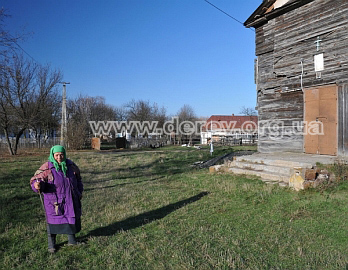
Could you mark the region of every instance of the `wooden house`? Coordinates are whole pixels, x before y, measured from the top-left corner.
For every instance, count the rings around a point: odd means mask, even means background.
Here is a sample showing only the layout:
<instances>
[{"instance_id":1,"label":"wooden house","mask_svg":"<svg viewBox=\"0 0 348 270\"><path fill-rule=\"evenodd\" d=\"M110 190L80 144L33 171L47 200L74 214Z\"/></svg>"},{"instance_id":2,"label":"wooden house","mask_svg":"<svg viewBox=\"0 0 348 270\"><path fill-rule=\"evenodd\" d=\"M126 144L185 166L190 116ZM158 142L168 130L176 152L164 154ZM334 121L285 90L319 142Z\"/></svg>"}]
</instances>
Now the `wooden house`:
<instances>
[{"instance_id":1,"label":"wooden house","mask_svg":"<svg viewBox=\"0 0 348 270\"><path fill-rule=\"evenodd\" d=\"M348 156L348 0L264 0L261 4L244 23L246 27L255 29L256 40L255 81L257 88L257 106L259 117L259 135L258 148L259 152L280 152L289 151L338 156Z\"/></svg>"},{"instance_id":2,"label":"wooden house","mask_svg":"<svg viewBox=\"0 0 348 270\"><path fill-rule=\"evenodd\" d=\"M215 142L221 142L223 141L227 143L235 143L235 141L243 143L252 143L257 141L257 135L258 121L257 116L238 116L233 114L231 115L211 115L206 122L202 127L201 134L201 143L205 144L209 143L211 139Z\"/></svg>"}]
</instances>

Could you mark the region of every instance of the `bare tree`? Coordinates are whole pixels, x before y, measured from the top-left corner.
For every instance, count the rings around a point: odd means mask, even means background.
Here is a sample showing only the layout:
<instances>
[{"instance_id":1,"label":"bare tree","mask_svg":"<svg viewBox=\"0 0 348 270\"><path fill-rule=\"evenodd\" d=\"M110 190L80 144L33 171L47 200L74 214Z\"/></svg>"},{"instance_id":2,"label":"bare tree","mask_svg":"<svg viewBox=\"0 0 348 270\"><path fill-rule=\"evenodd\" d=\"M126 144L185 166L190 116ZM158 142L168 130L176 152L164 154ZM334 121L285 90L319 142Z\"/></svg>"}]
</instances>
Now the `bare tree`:
<instances>
[{"instance_id":1,"label":"bare tree","mask_svg":"<svg viewBox=\"0 0 348 270\"><path fill-rule=\"evenodd\" d=\"M133 100L126 104L125 106L127 110L128 114L128 117L127 117L129 121L151 121L153 117L153 110L151 105L149 101L137 100L139 101Z\"/></svg>"},{"instance_id":2,"label":"bare tree","mask_svg":"<svg viewBox=\"0 0 348 270\"><path fill-rule=\"evenodd\" d=\"M257 115L257 111L255 109L248 107L248 108L244 106L240 109L240 114L247 116L255 116Z\"/></svg>"},{"instance_id":3,"label":"bare tree","mask_svg":"<svg viewBox=\"0 0 348 270\"><path fill-rule=\"evenodd\" d=\"M13 155L16 155L19 139L27 128L34 129L36 134L41 134L42 131L52 125L52 116L58 112L55 107L57 96L55 92L55 87L61 76L60 71L54 71L48 66L44 67L40 65L25 59L19 52L21 48L17 42L23 39L24 35L15 35L6 30L5 20L10 16L6 13L4 7L0 11L0 126L5 136L8 146L9 152ZM9 137L15 137L15 142L11 141Z\"/></svg>"},{"instance_id":4,"label":"bare tree","mask_svg":"<svg viewBox=\"0 0 348 270\"><path fill-rule=\"evenodd\" d=\"M115 107L115 111L116 121L126 121L127 119L127 114L128 114L127 110L123 107Z\"/></svg>"},{"instance_id":5,"label":"bare tree","mask_svg":"<svg viewBox=\"0 0 348 270\"><path fill-rule=\"evenodd\" d=\"M0 12L0 55L2 58L6 58L14 53L15 53L18 48L17 42L24 37L21 36L14 36L6 29L5 20L7 18L11 16L7 14L6 15L5 9L1 7ZM3 68L2 64L0 67Z\"/></svg>"},{"instance_id":6,"label":"bare tree","mask_svg":"<svg viewBox=\"0 0 348 270\"><path fill-rule=\"evenodd\" d=\"M194 121L198 118L197 117L195 113L193 108L189 105L185 104L179 110L177 114L181 122L182 121Z\"/></svg>"},{"instance_id":7,"label":"bare tree","mask_svg":"<svg viewBox=\"0 0 348 270\"><path fill-rule=\"evenodd\" d=\"M2 62L4 67L0 75L0 125L4 131L5 136L7 141L10 154L16 155L19 139L27 128L38 127L43 119L46 113L53 113L49 106L57 95L56 90L56 86L62 77L60 71L55 70L51 70L49 66L44 67L27 60L23 57L14 57L9 60L5 58ZM10 140L11 134L15 139L14 144Z\"/></svg>"},{"instance_id":8,"label":"bare tree","mask_svg":"<svg viewBox=\"0 0 348 270\"><path fill-rule=\"evenodd\" d=\"M162 128L165 122L168 120L167 111L165 107L159 107L157 103L153 103L152 108L152 119L153 121L157 121L157 128Z\"/></svg>"},{"instance_id":9,"label":"bare tree","mask_svg":"<svg viewBox=\"0 0 348 270\"><path fill-rule=\"evenodd\" d=\"M4 76L1 76L0 87L0 124L1 128L4 133L6 140L6 141L9 146L9 150L12 155L14 153L13 152L9 138L9 133L14 122L13 111L11 107L7 102L7 90L9 87L9 82L2 77Z\"/></svg>"},{"instance_id":10,"label":"bare tree","mask_svg":"<svg viewBox=\"0 0 348 270\"><path fill-rule=\"evenodd\" d=\"M184 127L184 125L180 125L184 122L189 122L193 123L198 120L193 108L189 105L185 104L179 110L177 114L177 115L179 119L179 126L183 129ZM180 145L181 144L184 142L189 144L192 145L193 135L188 132L184 130L179 130L178 133L179 133L178 137ZM185 133L189 133L190 134L185 134ZM192 128L193 126L189 127Z\"/></svg>"},{"instance_id":11,"label":"bare tree","mask_svg":"<svg viewBox=\"0 0 348 270\"><path fill-rule=\"evenodd\" d=\"M100 96L96 97L80 96L74 100L68 100L68 130L67 135L69 148L77 149L81 149L88 143L91 136L91 132L89 124L89 121L115 121L118 115L116 110L113 106L105 104L105 98Z\"/></svg>"},{"instance_id":12,"label":"bare tree","mask_svg":"<svg viewBox=\"0 0 348 270\"><path fill-rule=\"evenodd\" d=\"M157 121L157 128L161 128L167 119L166 113L166 109L163 107L159 107L156 102L151 104L149 101L140 100L136 101L137 100L133 100L131 101L125 105L125 108L127 112L127 120L132 121L138 121L142 122L147 121L151 122L152 121ZM145 136L149 134L144 134ZM132 134L135 135L137 134Z\"/></svg>"},{"instance_id":13,"label":"bare tree","mask_svg":"<svg viewBox=\"0 0 348 270\"><path fill-rule=\"evenodd\" d=\"M36 84L38 89L37 100L36 104L38 112L34 117L30 124L30 128L32 128L35 134L37 140L39 143L42 136L49 137L53 130L55 130L59 127L61 103L61 97L58 93L57 88L57 84L61 79L61 75L60 71L52 70L49 65L39 67L36 78Z\"/></svg>"}]
</instances>

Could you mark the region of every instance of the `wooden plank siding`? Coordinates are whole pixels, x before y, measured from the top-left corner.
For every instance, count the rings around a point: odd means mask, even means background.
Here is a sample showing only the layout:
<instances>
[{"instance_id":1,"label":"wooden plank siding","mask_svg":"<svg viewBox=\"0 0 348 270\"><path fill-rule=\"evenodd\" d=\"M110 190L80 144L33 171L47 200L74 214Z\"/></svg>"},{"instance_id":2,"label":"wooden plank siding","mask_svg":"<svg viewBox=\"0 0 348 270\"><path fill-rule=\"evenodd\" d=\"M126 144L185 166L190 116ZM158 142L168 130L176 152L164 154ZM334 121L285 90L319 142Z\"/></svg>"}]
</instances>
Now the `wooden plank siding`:
<instances>
[{"instance_id":1,"label":"wooden plank siding","mask_svg":"<svg viewBox=\"0 0 348 270\"><path fill-rule=\"evenodd\" d=\"M259 108L259 134L258 151L264 152L284 151L289 151L302 152L303 148L303 137L302 133L303 129L303 97L302 92L295 91L293 92L277 92L273 94L261 94L258 101L261 106Z\"/></svg>"},{"instance_id":2,"label":"wooden plank siding","mask_svg":"<svg viewBox=\"0 0 348 270\"><path fill-rule=\"evenodd\" d=\"M348 87L348 0L315 0L313 1L303 1L303 5L273 18L265 22L258 19L261 23L255 25L255 21L249 24L255 27L256 37L256 44L257 68L258 72L256 80L257 84L258 100L257 108L259 113L260 134L258 143L260 152L290 151L303 152L303 136L298 131L298 124L293 127L293 123L301 123L304 119L303 89L319 86L334 84L338 85L338 108L339 112L338 149L340 155L348 155L348 120ZM283 121L284 134L280 135L281 140L275 140L266 132L262 132L262 125L264 121ZM324 55L324 69L321 73L321 77L317 79L314 67L314 55L321 53ZM321 41L318 52L316 42L318 37Z\"/></svg>"}]
</instances>

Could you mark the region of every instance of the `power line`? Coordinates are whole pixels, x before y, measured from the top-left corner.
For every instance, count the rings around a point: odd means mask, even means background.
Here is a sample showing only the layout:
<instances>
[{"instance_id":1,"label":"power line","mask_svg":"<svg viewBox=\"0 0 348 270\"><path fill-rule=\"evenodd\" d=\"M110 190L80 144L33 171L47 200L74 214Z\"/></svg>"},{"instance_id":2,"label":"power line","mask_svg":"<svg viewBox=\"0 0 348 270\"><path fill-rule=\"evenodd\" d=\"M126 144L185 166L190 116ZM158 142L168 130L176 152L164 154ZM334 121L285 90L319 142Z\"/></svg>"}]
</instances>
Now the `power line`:
<instances>
[{"instance_id":1,"label":"power line","mask_svg":"<svg viewBox=\"0 0 348 270\"><path fill-rule=\"evenodd\" d=\"M234 20L240 24L242 24L244 27L244 23L243 23L237 19L221 9L213 4L207 0L203 0L218 10ZM277 46L277 48L278 50L283 49L287 48L286 47L286 45L282 45L284 46ZM274 40L270 38L266 37L265 36L265 41L275 42L274 41ZM255 30L251 28L248 28L252 31L255 32ZM329 34L331 34L330 32Z\"/></svg>"},{"instance_id":2,"label":"power line","mask_svg":"<svg viewBox=\"0 0 348 270\"><path fill-rule=\"evenodd\" d=\"M9 37L13 40L10 41L14 43L12 44L14 44L22 51L28 56L35 62L39 64L41 64L33 57L25 50L18 44L17 40L18 39L14 37L8 33ZM14 48L13 49L14 51Z\"/></svg>"},{"instance_id":3,"label":"power line","mask_svg":"<svg viewBox=\"0 0 348 270\"><path fill-rule=\"evenodd\" d=\"M15 41L14 42L18 48L22 50L25 54L31 58L34 62L38 63L40 63L27 52Z\"/></svg>"},{"instance_id":4,"label":"power line","mask_svg":"<svg viewBox=\"0 0 348 270\"><path fill-rule=\"evenodd\" d=\"M229 17L240 24L243 25L244 28L244 24L240 21L231 15L221 9L210 2L206 0L203 0L215 8ZM255 32L255 30L251 28L248 28L252 31Z\"/></svg>"}]
</instances>

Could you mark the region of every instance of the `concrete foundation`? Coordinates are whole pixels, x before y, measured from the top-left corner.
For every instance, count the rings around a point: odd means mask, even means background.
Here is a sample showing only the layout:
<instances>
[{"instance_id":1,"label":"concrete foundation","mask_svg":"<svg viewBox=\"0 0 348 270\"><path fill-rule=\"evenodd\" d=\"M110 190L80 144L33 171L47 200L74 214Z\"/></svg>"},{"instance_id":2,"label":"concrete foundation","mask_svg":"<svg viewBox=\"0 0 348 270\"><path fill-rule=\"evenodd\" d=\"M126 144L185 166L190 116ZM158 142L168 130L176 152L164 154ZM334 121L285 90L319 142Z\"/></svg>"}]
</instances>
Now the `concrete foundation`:
<instances>
[{"instance_id":1,"label":"concrete foundation","mask_svg":"<svg viewBox=\"0 0 348 270\"><path fill-rule=\"evenodd\" d=\"M313 173L313 169L318 163L325 164L332 164L338 161L348 163L348 158L340 158L332 156L318 155L300 153L284 152L279 153L256 153L252 155L242 156L236 156L232 161L228 161L223 165L218 165L210 167L210 172L228 172L236 174L255 175L260 177L262 181L267 183L278 184L282 186L288 186L296 190L304 189L306 185L305 182L307 176Z\"/></svg>"}]
</instances>

